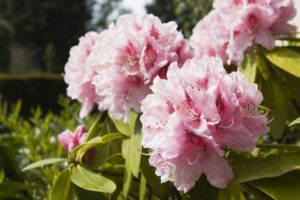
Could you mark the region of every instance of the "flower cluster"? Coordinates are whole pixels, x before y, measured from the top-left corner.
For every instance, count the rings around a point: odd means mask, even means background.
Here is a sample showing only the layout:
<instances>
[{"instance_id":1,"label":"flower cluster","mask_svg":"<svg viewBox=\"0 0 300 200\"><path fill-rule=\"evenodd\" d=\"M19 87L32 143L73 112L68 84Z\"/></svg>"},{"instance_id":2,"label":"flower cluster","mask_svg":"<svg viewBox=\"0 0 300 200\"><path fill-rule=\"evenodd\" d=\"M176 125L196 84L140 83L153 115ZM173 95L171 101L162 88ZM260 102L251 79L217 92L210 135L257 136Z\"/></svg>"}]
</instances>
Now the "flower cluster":
<instances>
[{"instance_id":1,"label":"flower cluster","mask_svg":"<svg viewBox=\"0 0 300 200\"><path fill-rule=\"evenodd\" d=\"M191 45L196 56L208 55L221 57L224 63L229 64L240 64L244 57L246 50L254 43L259 44L270 50L274 48L276 38L285 35L289 34L295 31L295 27L287 23L294 17L296 13L293 0L215 0L214 4L214 8L203 20L199 21L193 31L193 35L191 37Z\"/></svg>"},{"instance_id":2,"label":"flower cluster","mask_svg":"<svg viewBox=\"0 0 300 200\"><path fill-rule=\"evenodd\" d=\"M86 116L91 110L94 104L98 104L99 110L108 110L113 118L119 119L128 120L130 109L140 112L140 103L145 96L150 92L149 88L155 76L165 77L166 72L170 63L176 61L183 64L187 58L191 57L187 44L181 33L177 31L177 26L175 22L163 23L156 17L152 15L148 15L141 19L136 15L130 14L121 16L116 23L100 33L89 33L84 37L80 39L79 45L73 48L70 53L70 57L65 69L65 80L68 85L68 95L74 99L77 99L84 104L81 113L81 117Z\"/></svg>"},{"instance_id":3,"label":"flower cluster","mask_svg":"<svg viewBox=\"0 0 300 200\"><path fill-rule=\"evenodd\" d=\"M73 150L74 148L83 143L86 137L87 133L84 127L82 126L78 126L74 132L74 133L68 129L63 132L62 133L58 135L58 139L63 147L69 152Z\"/></svg>"},{"instance_id":4,"label":"flower cluster","mask_svg":"<svg viewBox=\"0 0 300 200\"><path fill-rule=\"evenodd\" d=\"M234 72L227 75L221 59L205 56L202 58L194 58L187 61L181 69L176 63L172 64L167 73L167 80L155 78L151 88L153 93L148 95L144 100L142 104L142 114L141 119L143 126L143 136L142 145L147 148L151 148L150 162L156 169L156 174L161 177L161 181L164 182L169 180L173 181L178 190L186 192L192 188L203 172L206 175L208 180L213 186L224 188L233 177L233 173L228 163L223 157L224 153L223 148L229 148L234 150L249 151L255 148L257 137L265 134L269 131L266 126L267 118L259 112L257 108L263 99L261 92L258 91L256 84L248 83L243 75L238 72Z\"/></svg>"}]
</instances>

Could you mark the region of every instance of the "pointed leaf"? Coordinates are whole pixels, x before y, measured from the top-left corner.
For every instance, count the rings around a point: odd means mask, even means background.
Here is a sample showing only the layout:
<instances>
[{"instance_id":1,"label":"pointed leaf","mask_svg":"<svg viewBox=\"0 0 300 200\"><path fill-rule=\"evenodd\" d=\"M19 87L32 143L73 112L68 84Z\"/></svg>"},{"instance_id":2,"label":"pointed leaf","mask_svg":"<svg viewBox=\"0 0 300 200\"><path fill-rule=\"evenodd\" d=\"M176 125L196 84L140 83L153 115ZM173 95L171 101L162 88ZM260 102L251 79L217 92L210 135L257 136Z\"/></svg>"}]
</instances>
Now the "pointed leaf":
<instances>
[{"instance_id":1,"label":"pointed leaf","mask_svg":"<svg viewBox=\"0 0 300 200\"><path fill-rule=\"evenodd\" d=\"M72 192L71 176L71 172L67 169L61 173L55 182L50 194L50 200L72 200L72 196L73 190Z\"/></svg>"},{"instance_id":2,"label":"pointed leaf","mask_svg":"<svg viewBox=\"0 0 300 200\"><path fill-rule=\"evenodd\" d=\"M116 188L116 186L114 182L107 178L102 176L99 174L89 170L79 165L78 164L72 173L71 178L71 179L74 184L84 189L97 192L109 193L113 193Z\"/></svg>"},{"instance_id":3,"label":"pointed leaf","mask_svg":"<svg viewBox=\"0 0 300 200\"><path fill-rule=\"evenodd\" d=\"M47 159L35 162L26 166L26 167L21 170L24 171L39 167L46 165L54 164L55 163L68 161L67 159L63 158L51 158Z\"/></svg>"},{"instance_id":4,"label":"pointed leaf","mask_svg":"<svg viewBox=\"0 0 300 200\"><path fill-rule=\"evenodd\" d=\"M298 118L293 121L288 125L289 127L297 124L300 124L300 118Z\"/></svg>"},{"instance_id":5,"label":"pointed leaf","mask_svg":"<svg viewBox=\"0 0 300 200\"><path fill-rule=\"evenodd\" d=\"M283 70L299 78L300 78L300 54L295 51L292 50L285 47L280 47L282 48L276 48L273 50L265 53L266 57L274 64Z\"/></svg>"},{"instance_id":6,"label":"pointed leaf","mask_svg":"<svg viewBox=\"0 0 300 200\"><path fill-rule=\"evenodd\" d=\"M276 155L272 155L264 158L249 158L251 159L241 158L232 160L232 163L235 174L235 177L232 183L241 183L253 180L271 177L276 177L296 169L300 169L300 153L299 152L295 153L292 153Z\"/></svg>"}]
</instances>

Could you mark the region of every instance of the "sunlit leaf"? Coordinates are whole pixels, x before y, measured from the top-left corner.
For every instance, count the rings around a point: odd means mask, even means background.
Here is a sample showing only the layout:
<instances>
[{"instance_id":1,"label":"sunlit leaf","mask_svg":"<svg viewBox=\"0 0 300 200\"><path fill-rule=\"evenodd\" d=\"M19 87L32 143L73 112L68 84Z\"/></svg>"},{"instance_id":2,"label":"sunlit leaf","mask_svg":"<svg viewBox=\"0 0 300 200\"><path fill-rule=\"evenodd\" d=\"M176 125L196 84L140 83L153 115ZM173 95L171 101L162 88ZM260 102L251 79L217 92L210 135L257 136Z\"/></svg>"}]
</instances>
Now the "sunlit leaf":
<instances>
[{"instance_id":1,"label":"sunlit leaf","mask_svg":"<svg viewBox=\"0 0 300 200\"><path fill-rule=\"evenodd\" d=\"M289 127L297 124L300 124L300 118L298 118L293 121L288 125Z\"/></svg>"},{"instance_id":2,"label":"sunlit leaf","mask_svg":"<svg viewBox=\"0 0 300 200\"><path fill-rule=\"evenodd\" d=\"M232 183L241 183L253 180L271 177L276 177L296 169L300 169L300 153L298 152L296 153L291 153L285 154L273 155L263 158L251 158L247 159L245 158L233 159L232 161L235 177Z\"/></svg>"},{"instance_id":3,"label":"sunlit leaf","mask_svg":"<svg viewBox=\"0 0 300 200\"><path fill-rule=\"evenodd\" d=\"M116 188L116 186L114 182L107 178L106 178L99 174L89 170L79 165L77 165L72 173L71 178L72 182L76 185L84 189L97 192L109 193L113 193Z\"/></svg>"},{"instance_id":4,"label":"sunlit leaf","mask_svg":"<svg viewBox=\"0 0 300 200\"><path fill-rule=\"evenodd\" d=\"M147 183L146 178L142 175L141 174L140 183L139 198L140 199L145 199L146 193L146 189Z\"/></svg>"},{"instance_id":5,"label":"sunlit leaf","mask_svg":"<svg viewBox=\"0 0 300 200\"><path fill-rule=\"evenodd\" d=\"M44 166L47 165L53 164L55 163L68 161L67 159L63 158L51 158L47 159L35 162L26 166L26 167L21 170L24 171L29 170L31 169Z\"/></svg>"},{"instance_id":6,"label":"sunlit leaf","mask_svg":"<svg viewBox=\"0 0 300 200\"><path fill-rule=\"evenodd\" d=\"M300 78L300 54L292 50L287 48L282 47L280 48L276 48L271 51L265 53L266 57L274 64L283 70L299 78Z\"/></svg>"},{"instance_id":7,"label":"sunlit leaf","mask_svg":"<svg viewBox=\"0 0 300 200\"><path fill-rule=\"evenodd\" d=\"M73 191L71 181L71 172L67 169L61 173L55 182L51 191L50 196L50 200L72 200L72 195Z\"/></svg>"}]
</instances>

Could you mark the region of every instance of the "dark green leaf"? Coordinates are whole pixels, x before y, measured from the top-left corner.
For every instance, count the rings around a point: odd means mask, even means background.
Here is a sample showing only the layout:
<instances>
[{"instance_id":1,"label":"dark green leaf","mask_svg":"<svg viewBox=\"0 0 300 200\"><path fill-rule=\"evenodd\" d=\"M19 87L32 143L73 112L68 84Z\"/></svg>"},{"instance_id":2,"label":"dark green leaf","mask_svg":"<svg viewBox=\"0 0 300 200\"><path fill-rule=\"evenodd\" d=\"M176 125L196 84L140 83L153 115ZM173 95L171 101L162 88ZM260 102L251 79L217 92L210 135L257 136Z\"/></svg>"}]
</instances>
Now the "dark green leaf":
<instances>
[{"instance_id":1,"label":"dark green leaf","mask_svg":"<svg viewBox=\"0 0 300 200\"><path fill-rule=\"evenodd\" d=\"M242 192L237 184L233 184L235 185L230 185L226 188L222 189L220 189L218 197L218 200L246 200Z\"/></svg>"},{"instance_id":2,"label":"dark green leaf","mask_svg":"<svg viewBox=\"0 0 300 200\"><path fill-rule=\"evenodd\" d=\"M300 195L300 173L299 171L295 171L290 173L282 175L282 176L274 178L269 178L250 182L251 185L267 194L273 198L275 200L294 200L299 199Z\"/></svg>"},{"instance_id":3,"label":"dark green leaf","mask_svg":"<svg viewBox=\"0 0 300 200\"><path fill-rule=\"evenodd\" d=\"M273 155L263 158L249 158L251 159L241 158L233 160L233 166L235 177L232 183L241 183L253 180L271 177L276 177L296 169L300 168L300 154L298 151L297 153L281 154L277 155Z\"/></svg>"},{"instance_id":4,"label":"dark green leaf","mask_svg":"<svg viewBox=\"0 0 300 200\"><path fill-rule=\"evenodd\" d=\"M78 200L103 200L108 198L105 198L104 194L97 192L85 190L79 187L77 187L76 185L74 186L77 199Z\"/></svg>"},{"instance_id":5,"label":"dark green leaf","mask_svg":"<svg viewBox=\"0 0 300 200\"><path fill-rule=\"evenodd\" d=\"M72 182L76 185L84 189L97 192L109 193L113 193L116 188L116 186L114 182L104 177L99 174L89 170L79 165L77 165L72 173L71 178Z\"/></svg>"},{"instance_id":6,"label":"dark green leaf","mask_svg":"<svg viewBox=\"0 0 300 200\"><path fill-rule=\"evenodd\" d=\"M161 198L163 198L165 197L167 192L170 187L170 182L165 183L161 183L160 177L158 177L155 173L155 168L151 166L150 166L148 161L149 157L147 156L142 156L141 161L141 169L143 174L147 181L147 183L151 188L151 189L155 194Z\"/></svg>"},{"instance_id":7,"label":"dark green leaf","mask_svg":"<svg viewBox=\"0 0 300 200\"><path fill-rule=\"evenodd\" d=\"M300 64L299 66L300 60L300 54L290 49L282 47L278 48L276 48L273 50L265 53L266 57L274 64L285 71L299 78L300 78Z\"/></svg>"},{"instance_id":8,"label":"dark green leaf","mask_svg":"<svg viewBox=\"0 0 300 200\"><path fill-rule=\"evenodd\" d=\"M61 173L55 182L50 194L50 200L72 200L72 196L73 190L71 182L71 172L67 169Z\"/></svg>"},{"instance_id":9,"label":"dark green leaf","mask_svg":"<svg viewBox=\"0 0 300 200\"><path fill-rule=\"evenodd\" d=\"M187 193L187 199L195 200L193 199L209 200L218 199L218 193L219 189L212 186L211 185L206 179L204 176L200 176L202 177L197 181L195 186Z\"/></svg>"},{"instance_id":10,"label":"dark green leaf","mask_svg":"<svg viewBox=\"0 0 300 200\"><path fill-rule=\"evenodd\" d=\"M55 163L68 161L67 159L61 158L51 158L47 159L35 162L31 164L30 164L21 170L24 171L35 168L40 167L46 165L53 164Z\"/></svg>"}]
</instances>

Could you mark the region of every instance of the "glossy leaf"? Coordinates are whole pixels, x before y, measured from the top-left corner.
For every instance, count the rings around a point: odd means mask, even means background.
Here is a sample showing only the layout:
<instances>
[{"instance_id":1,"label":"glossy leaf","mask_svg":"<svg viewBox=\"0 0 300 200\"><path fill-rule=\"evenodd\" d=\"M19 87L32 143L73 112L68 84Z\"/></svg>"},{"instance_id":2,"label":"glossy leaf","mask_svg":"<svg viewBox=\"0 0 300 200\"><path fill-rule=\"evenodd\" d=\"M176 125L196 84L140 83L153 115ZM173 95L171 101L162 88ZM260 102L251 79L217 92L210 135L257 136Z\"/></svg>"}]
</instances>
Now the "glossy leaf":
<instances>
[{"instance_id":1,"label":"glossy leaf","mask_svg":"<svg viewBox=\"0 0 300 200\"><path fill-rule=\"evenodd\" d=\"M283 70L299 78L300 78L300 54L290 49L286 48L276 48L271 51L265 53L266 57L274 64Z\"/></svg>"},{"instance_id":2,"label":"glossy leaf","mask_svg":"<svg viewBox=\"0 0 300 200\"><path fill-rule=\"evenodd\" d=\"M21 170L24 171L29 170L31 169L44 166L47 165L53 164L55 163L68 161L67 159L63 158L51 158L47 159L35 162L26 166L26 167Z\"/></svg>"},{"instance_id":3,"label":"glossy leaf","mask_svg":"<svg viewBox=\"0 0 300 200\"><path fill-rule=\"evenodd\" d=\"M72 189L71 178L71 172L67 169L61 173L55 182L51 191L50 196L50 200L72 200L73 188Z\"/></svg>"},{"instance_id":4,"label":"glossy leaf","mask_svg":"<svg viewBox=\"0 0 300 200\"><path fill-rule=\"evenodd\" d=\"M271 177L276 177L296 169L300 169L300 154L299 152L293 153L277 155L273 155L263 158L251 158L249 159L243 158L232 160L233 170L234 168L235 177L232 183L241 183L253 180Z\"/></svg>"},{"instance_id":5,"label":"glossy leaf","mask_svg":"<svg viewBox=\"0 0 300 200\"><path fill-rule=\"evenodd\" d=\"M107 178L99 174L89 170L79 165L77 165L72 173L71 178L72 182L76 185L84 189L97 192L109 193L113 193L116 188L116 186L114 182Z\"/></svg>"},{"instance_id":6,"label":"glossy leaf","mask_svg":"<svg viewBox=\"0 0 300 200\"><path fill-rule=\"evenodd\" d=\"M269 178L250 182L251 185L258 189L267 194L275 200L294 200L299 199L300 195L300 173L299 171L295 171L287 174L285 174L279 177L273 178Z\"/></svg>"}]
</instances>

